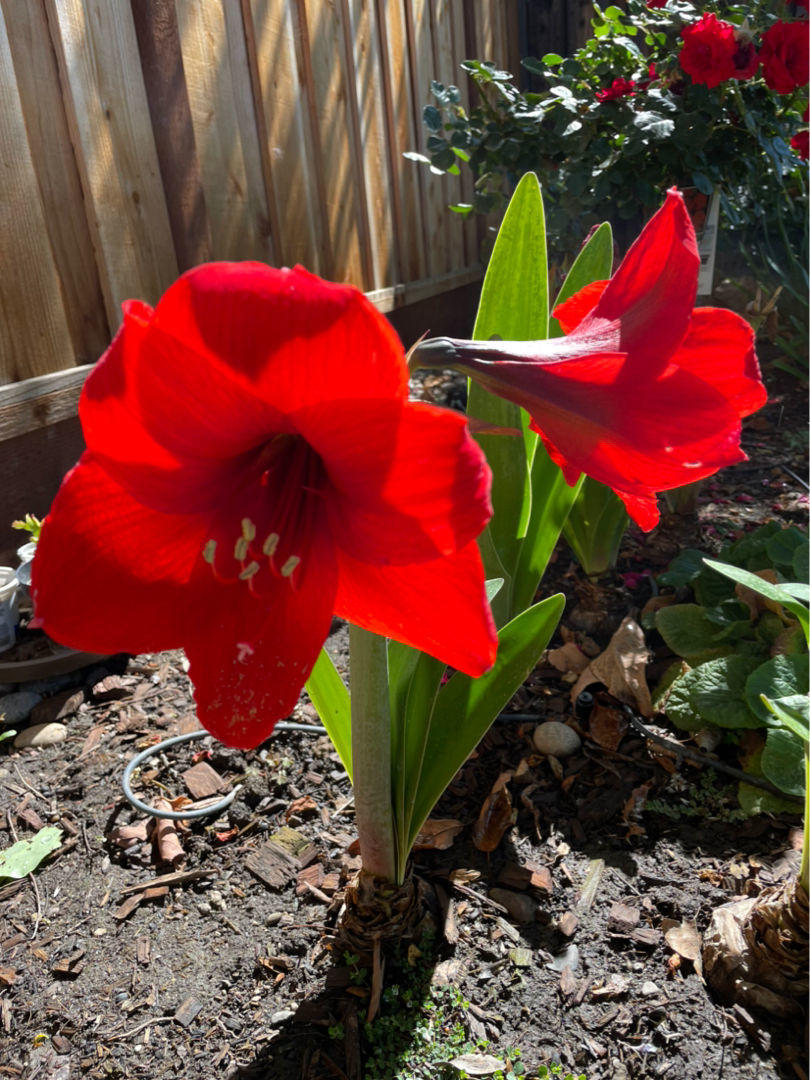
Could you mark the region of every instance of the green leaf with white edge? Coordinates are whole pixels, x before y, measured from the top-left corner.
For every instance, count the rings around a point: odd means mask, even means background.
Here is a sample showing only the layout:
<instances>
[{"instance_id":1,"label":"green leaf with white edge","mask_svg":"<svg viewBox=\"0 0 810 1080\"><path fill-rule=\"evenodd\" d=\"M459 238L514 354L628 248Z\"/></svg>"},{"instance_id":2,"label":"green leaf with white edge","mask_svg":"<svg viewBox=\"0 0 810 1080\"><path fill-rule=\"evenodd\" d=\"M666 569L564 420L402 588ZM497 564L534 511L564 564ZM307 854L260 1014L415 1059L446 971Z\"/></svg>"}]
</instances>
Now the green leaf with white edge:
<instances>
[{"instance_id":1,"label":"green leaf with white edge","mask_svg":"<svg viewBox=\"0 0 810 1080\"><path fill-rule=\"evenodd\" d=\"M791 698L808 693L808 656L804 655L776 655L755 669L747 679L745 690L747 703L752 712L765 724L770 722L772 713L762 702L761 698L763 694L770 699Z\"/></svg>"},{"instance_id":2,"label":"green leaf with white edge","mask_svg":"<svg viewBox=\"0 0 810 1080\"><path fill-rule=\"evenodd\" d=\"M351 727L351 708L349 692L328 653L322 648L305 687L310 699L330 737L350 779L352 774Z\"/></svg>"},{"instance_id":3,"label":"green leaf with white edge","mask_svg":"<svg viewBox=\"0 0 810 1080\"><path fill-rule=\"evenodd\" d=\"M521 685L538 660L557 626L565 604L564 595L555 594L521 613L500 630L496 664L490 671L475 680L457 671L441 689L436 697L424 758L411 814L407 843L410 848L419 830L450 781L488 729L495 718Z\"/></svg>"},{"instance_id":4,"label":"green leaf with white edge","mask_svg":"<svg viewBox=\"0 0 810 1080\"><path fill-rule=\"evenodd\" d=\"M810 742L810 700L806 694L796 695L778 699L771 699L762 693L760 700L772 715L786 728L806 742Z\"/></svg>"},{"instance_id":5,"label":"green leaf with white edge","mask_svg":"<svg viewBox=\"0 0 810 1080\"><path fill-rule=\"evenodd\" d=\"M47 856L61 846L62 830L53 826L46 826L39 830L32 838L18 841L0 853L0 881L8 879L21 879L34 871Z\"/></svg>"},{"instance_id":6,"label":"green leaf with white edge","mask_svg":"<svg viewBox=\"0 0 810 1080\"><path fill-rule=\"evenodd\" d=\"M604 222L593 233L578 255L566 277L553 304L554 309L586 286L596 281L606 280L611 276L613 260L613 239L610 223ZM549 326L549 337L562 336L563 332L558 320L552 316Z\"/></svg>"},{"instance_id":7,"label":"green leaf with white edge","mask_svg":"<svg viewBox=\"0 0 810 1080\"><path fill-rule=\"evenodd\" d=\"M761 759L761 768L766 778L783 792L798 796L805 793L805 778L804 741L791 731L781 728L772 728L768 732Z\"/></svg>"},{"instance_id":8,"label":"green leaf with white edge","mask_svg":"<svg viewBox=\"0 0 810 1080\"><path fill-rule=\"evenodd\" d=\"M548 296L546 234L542 195L536 176L526 173L519 182L504 216L485 276L473 336L477 340L540 340L546 337L548 330ZM481 546L488 577L506 577L506 586L492 610L499 625L509 618L511 576L516 564L530 504L528 461L533 453L537 437L530 433L523 441L490 435L478 435L477 439L485 453L493 473L492 492L494 515L487 529L501 569L488 560L486 545ZM513 427L527 432L528 417L519 407L470 382L467 415L500 427Z\"/></svg>"},{"instance_id":9,"label":"green leaf with white edge","mask_svg":"<svg viewBox=\"0 0 810 1080\"><path fill-rule=\"evenodd\" d=\"M798 591L800 595L806 595L801 592L802 583L773 584L753 573L735 566L704 558L705 565L732 580L749 588L767 598L779 603L796 616L806 636L810 638L810 620L807 607L794 597L794 593Z\"/></svg>"}]
</instances>

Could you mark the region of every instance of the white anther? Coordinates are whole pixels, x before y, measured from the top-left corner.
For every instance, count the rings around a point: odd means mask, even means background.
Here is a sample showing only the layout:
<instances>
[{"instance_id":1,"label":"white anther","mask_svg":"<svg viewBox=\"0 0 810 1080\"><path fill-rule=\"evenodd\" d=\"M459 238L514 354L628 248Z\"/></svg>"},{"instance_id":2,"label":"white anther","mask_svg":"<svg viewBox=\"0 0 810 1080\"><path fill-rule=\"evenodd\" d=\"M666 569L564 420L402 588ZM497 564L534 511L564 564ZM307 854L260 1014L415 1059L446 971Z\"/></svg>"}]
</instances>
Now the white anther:
<instances>
[{"instance_id":1,"label":"white anther","mask_svg":"<svg viewBox=\"0 0 810 1080\"><path fill-rule=\"evenodd\" d=\"M234 548L234 558L238 561L244 561L248 552L248 541L242 535L236 542Z\"/></svg>"},{"instance_id":2,"label":"white anther","mask_svg":"<svg viewBox=\"0 0 810 1080\"><path fill-rule=\"evenodd\" d=\"M208 540L203 549L203 558L208 564L213 565L214 562L217 543L214 539Z\"/></svg>"},{"instance_id":3,"label":"white anther","mask_svg":"<svg viewBox=\"0 0 810 1080\"><path fill-rule=\"evenodd\" d=\"M249 565L242 570L239 575L239 580L247 580L254 576L259 571L260 567L258 563L253 560Z\"/></svg>"},{"instance_id":4,"label":"white anther","mask_svg":"<svg viewBox=\"0 0 810 1080\"><path fill-rule=\"evenodd\" d=\"M287 559L281 568L280 573L282 577L290 577L301 561L300 557L293 555Z\"/></svg>"},{"instance_id":5,"label":"white anther","mask_svg":"<svg viewBox=\"0 0 810 1080\"><path fill-rule=\"evenodd\" d=\"M278 546L280 538L278 534L272 531L267 537L263 545L262 552L268 557L272 557Z\"/></svg>"},{"instance_id":6,"label":"white anther","mask_svg":"<svg viewBox=\"0 0 810 1080\"><path fill-rule=\"evenodd\" d=\"M253 522L248 518L243 518L241 522L242 532L243 536L248 542L252 542L256 536L256 528Z\"/></svg>"}]
</instances>

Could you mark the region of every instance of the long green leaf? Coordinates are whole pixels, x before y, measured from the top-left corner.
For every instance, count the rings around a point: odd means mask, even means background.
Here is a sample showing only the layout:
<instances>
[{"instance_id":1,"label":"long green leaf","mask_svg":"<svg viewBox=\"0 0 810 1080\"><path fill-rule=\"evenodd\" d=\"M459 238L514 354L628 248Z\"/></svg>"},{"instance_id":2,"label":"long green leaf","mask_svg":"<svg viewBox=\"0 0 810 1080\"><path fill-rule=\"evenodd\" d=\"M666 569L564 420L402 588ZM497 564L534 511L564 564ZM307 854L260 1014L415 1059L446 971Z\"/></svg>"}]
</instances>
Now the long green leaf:
<instances>
[{"instance_id":1,"label":"long green leaf","mask_svg":"<svg viewBox=\"0 0 810 1080\"><path fill-rule=\"evenodd\" d=\"M799 592L803 595L804 583L774 584L747 570L704 557L704 564L719 573L767 598L779 603L796 617L804 633L806 640L810 640L810 618L807 607L799 600L795 599L795 593Z\"/></svg>"},{"instance_id":2,"label":"long green leaf","mask_svg":"<svg viewBox=\"0 0 810 1080\"><path fill-rule=\"evenodd\" d=\"M548 294L546 237L542 195L536 176L527 173L519 182L502 222L486 273L473 334L473 339L536 340L545 338L548 331ZM524 430L524 441L496 436L478 435L478 439L493 472L492 492L494 515L488 529L500 566L488 563L486 547L481 545L488 577L505 576L506 586L492 608L499 624L510 616L509 584L520 549L520 538L527 519L531 496L527 464L534 451L535 436L528 431L526 419L519 407L471 383L469 388L467 415L501 427L512 427Z\"/></svg>"},{"instance_id":3,"label":"long green leaf","mask_svg":"<svg viewBox=\"0 0 810 1080\"><path fill-rule=\"evenodd\" d=\"M532 496L531 511L514 576L512 591L512 612L517 614L531 603L551 555L573 507L582 496L584 477L573 488L567 484L561 470L551 459L541 443L536 450L532 464L531 477ZM594 232L578 256L565 279L554 303L555 307L593 281L606 279L611 274L613 255L612 232L609 223L603 223ZM557 320L551 318L549 324L549 336L560 336L563 332Z\"/></svg>"},{"instance_id":4,"label":"long green leaf","mask_svg":"<svg viewBox=\"0 0 810 1080\"><path fill-rule=\"evenodd\" d=\"M305 685L306 690L332 741L350 780L352 777L351 726L351 707L349 693L329 654L323 648Z\"/></svg>"},{"instance_id":5,"label":"long green leaf","mask_svg":"<svg viewBox=\"0 0 810 1080\"><path fill-rule=\"evenodd\" d=\"M538 446L532 469L532 512L514 576L512 595L513 612L520 612L531 604L551 556L571 510L586 478L582 475L573 487L568 485L561 469L551 460L544 447Z\"/></svg>"},{"instance_id":6,"label":"long green leaf","mask_svg":"<svg viewBox=\"0 0 810 1080\"><path fill-rule=\"evenodd\" d=\"M621 541L629 524L629 516L622 502L610 488L589 477L585 477L578 499L572 508L563 528L564 535L582 567L588 575L601 574L615 565Z\"/></svg>"},{"instance_id":7,"label":"long green leaf","mask_svg":"<svg viewBox=\"0 0 810 1080\"><path fill-rule=\"evenodd\" d=\"M500 711L524 681L549 641L563 611L565 598L557 593L523 612L502 628L499 634L498 657L494 668L476 680L458 672L439 690L433 710L425 753L411 813L407 842L409 848L426 818L455 774L478 743Z\"/></svg>"}]
</instances>

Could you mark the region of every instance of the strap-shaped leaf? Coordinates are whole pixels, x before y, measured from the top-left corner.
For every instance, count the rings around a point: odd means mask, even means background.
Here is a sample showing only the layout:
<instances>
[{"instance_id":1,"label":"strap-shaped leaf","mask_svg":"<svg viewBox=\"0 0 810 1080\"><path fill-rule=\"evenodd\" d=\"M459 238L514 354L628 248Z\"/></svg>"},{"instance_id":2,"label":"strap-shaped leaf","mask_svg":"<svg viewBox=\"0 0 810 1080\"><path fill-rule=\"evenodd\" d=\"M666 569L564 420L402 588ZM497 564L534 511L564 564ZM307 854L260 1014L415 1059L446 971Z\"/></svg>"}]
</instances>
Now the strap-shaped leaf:
<instances>
[{"instance_id":1,"label":"strap-shaped leaf","mask_svg":"<svg viewBox=\"0 0 810 1080\"><path fill-rule=\"evenodd\" d=\"M567 275L554 302L554 309L586 286L594 282L608 279L611 275L613 260L613 241L611 225L605 221L593 233L578 255ZM562 336L563 331L557 319L552 316L549 323L548 337Z\"/></svg>"},{"instance_id":2,"label":"strap-shaped leaf","mask_svg":"<svg viewBox=\"0 0 810 1080\"><path fill-rule=\"evenodd\" d=\"M796 617L804 633L806 640L810 639L810 619L807 606L795 597L796 593L804 596L803 583L774 584L745 569L706 558L704 564L719 573L767 598L779 603Z\"/></svg>"},{"instance_id":3,"label":"strap-shaped leaf","mask_svg":"<svg viewBox=\"0 0 810 1080\"><path fill-rule=\"evenodd\" d=\"M407 838L408 849L433 807L455 774L478 743L500 711L522 684L542 653L557 625L565 604L565 597L557 593L523 612L502 628L499 634L498 660L487 674L475 679L457 672L438 692L434 706L420 775L416 787Z\"/></svg>"},{"instance_id":4,"label":"strap-shaped leaf","mask_svg":"<svg viewBox=\"0 0 810 1080\"><path fill-rule=\"evenodd\" d=\"M518 184L501 225L485 276L473 335L474 339L532 340L545 338L548 330L548 296L546 234L542 195L536 176L527 173ZM531 497L526 457L533 454L536 437L531 432L524 441L491 435L477 436L493 472L493 495L494 515L488 529L500 566L488 561L486 546L481 545L488 577L505 576L506 586L493 606L496 621L503 622L509 615L509 585L520 547L520 536L525 528ZM467 415L496 426L517 428L527 432L526 420L519 407L471 383L469 387Z\"/></svg>"},{"instance_id":5,"label":"strap-shaped leaf","mask_svg":"<svg viewBox=\"0 0 810 1080\"><path fill-rule=\"evenodd\" d=\"M335 747L348 776L352 778L351 724L351 709L349 693L329 654L322 648L307 682L305 688Z\"/></svg>"}]
</instances>

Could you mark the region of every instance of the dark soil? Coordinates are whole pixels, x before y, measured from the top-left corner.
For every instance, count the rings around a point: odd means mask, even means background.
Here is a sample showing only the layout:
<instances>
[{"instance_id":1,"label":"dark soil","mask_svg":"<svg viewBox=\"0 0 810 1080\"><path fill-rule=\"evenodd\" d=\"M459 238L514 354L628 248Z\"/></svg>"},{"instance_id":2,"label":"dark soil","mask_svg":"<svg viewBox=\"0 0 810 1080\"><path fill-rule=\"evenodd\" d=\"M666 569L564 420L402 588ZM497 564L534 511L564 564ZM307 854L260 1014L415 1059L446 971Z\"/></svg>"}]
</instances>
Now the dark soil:
<instances>
[{"instance_id":1,"label":"dark soil","mask_svg":"<svg viewBox=\"0 0 810 1080\"><path fill-rule=\"evenodd\" d=\"M364 1078L367 1047L363 1030L370 986L327 947L344 885L356 869L350 785L328 740L318 732L277 732L263 747L248 753L226 750L209 739L172 749L142 767L136 788L144 799L188 795L183 772L202 760L240 792L218 820L203 819L178 830L182 854L167 864L149 837L125 849L116 828L143 820L121 795L121 774L131 756L161 738L197 727L181 653L122 658L32 687L46 698L79 687L63 743L18 751L0 743L0 849L50 823L63 829L62 845L34 876L0 887L0 1077L45 1080L92 1078ZM444 914L433 949L415 960L430 978L460 990L453 1015L496 1056L519 1047L528 1075L554 1061L592 1080L653 1077L769 1080L807 1077L804 1023L785 1025L714 1000L692 961L676 952L664 933L684 923L704 932L714 908L739 893L752 894L796 870L800 817L742 819L723 773L654 756L644 739L629 728L612 752L590 738L587 714L574 715L569 685L551 665L540 664L511 706L519 717L498 722L457 776L435 814L464 824L451 848L417 852L416 870L439 888ZM716 550L722 541L769 520L806 524L804 396L796 381L776 378L770 404L747 424L745 441L751 460L709 482L692 517L671 518L649 538L631 530L617 572L595 586L585 579L561 544L546 583L570 597L562 625L603 647L625 615L638 612L650 595L650 580L683 545ZM516 771L509 784L517 820L490 855L473 846L470 830L498 774ZM558 764L535 753L531 738L535 718L568 720L584 736L581 750ZM250 859L273 834L296 854L276 860L274 885L250 870ZM530 921L520 922L489 897L495 887L525 899ZM345 673L345 630L337 626L331 647ZM146 895L142 888L159 875L188 874ZM316 724L315 712L303 699L293 720ZM421 1011L404 1011L404 1042Z\"/></svg>"}]
</instances>

